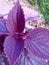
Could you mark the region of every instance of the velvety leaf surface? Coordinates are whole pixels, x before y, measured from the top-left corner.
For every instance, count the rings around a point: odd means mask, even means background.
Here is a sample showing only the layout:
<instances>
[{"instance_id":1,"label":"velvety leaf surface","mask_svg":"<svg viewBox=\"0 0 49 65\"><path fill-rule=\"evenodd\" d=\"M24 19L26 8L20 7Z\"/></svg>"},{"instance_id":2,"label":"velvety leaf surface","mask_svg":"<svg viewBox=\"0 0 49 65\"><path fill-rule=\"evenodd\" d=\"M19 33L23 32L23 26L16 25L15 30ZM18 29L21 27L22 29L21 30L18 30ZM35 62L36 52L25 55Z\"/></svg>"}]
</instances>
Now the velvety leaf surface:
<instances>
[{"instance_id":1,"label":"velvety leaf surface","mask_svg":"<svg viewBox=\"0 0 49 65\"><path fill-rule=\"evenodd\" d=\"M8 36L5 40L4 45L4 50L9 60L10 64L10 65L14 65L14 63L18 58L22 51L24 46L24 42L23 39L19 38L18 40L16 37L12 36Z\"/></svg>"},{"instance_id":2,"label":"velvety leaf surface","mask_svg":"<svg viewBox=\"0 0 49 65\"><path fill-rule=\"evenodd\" d=\"M10 12L8 16L7 26L8 30L12 33L16 32L20 33L23 32L25 25L25 21L23 11L19 2L18 0L17 2Z\"/></svg>"},{"instance_id":3,"label":"velvety leaf surface","mask_svg":"<svg viewBox=\"0 0 49 65\"><path fill-rule=\"evenodd\" d=\"M38 57L41 58L45 59L49 59L49 30L42 28L37 28L35 29L30 31L27 36L25 42L25 47L32 56L33 54Z\"/></svg>"},{"instance_id":4,"label":"velvety leaf surface","mask_svg":"<svg viewBox=\"0 0 49 65\"><path fill-rule=\"evenodd\" d=\"M28 7L22 7L24 12L25 18L26 21L31 20L36 20L40 18L40 14L36 11Z\"/></svg>"},{"instance_id":5,"label":"velvety leaf surface","mask_svg":"<svg viewBox=\"0 0 49 65\"><path fill-rule=\"evenodd\" d=\"M15 65L48 65L45 60L43 60L34 56L33 54L33 57L30 53L29 54L27 50L26 50L22 52L19 58L16 62Z\"/></svg>"},{"instance_id":6,"label":"velvety leaf surface","mask_svg":"<svg viewBox=\"0 0 49 65\"><path fill-rule=\"evenodd\" d=\"M8 33L8 31L6 25L6 20L2 18L0 18L0 35Z\"/></svg>"}]
</instances>

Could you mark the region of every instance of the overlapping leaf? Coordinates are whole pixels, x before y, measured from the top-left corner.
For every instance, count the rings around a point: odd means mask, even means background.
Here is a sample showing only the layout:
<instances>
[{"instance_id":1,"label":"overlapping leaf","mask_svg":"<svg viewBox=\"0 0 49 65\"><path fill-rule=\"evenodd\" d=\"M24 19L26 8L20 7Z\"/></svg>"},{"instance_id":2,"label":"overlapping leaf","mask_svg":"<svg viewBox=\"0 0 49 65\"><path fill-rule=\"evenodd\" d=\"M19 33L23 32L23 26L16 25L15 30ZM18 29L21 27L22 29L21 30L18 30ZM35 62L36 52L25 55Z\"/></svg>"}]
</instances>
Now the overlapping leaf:
<instances>
[{"instance_id":1,"label":"overlapping leaf","mask_svg":"<svg viewBox=\"0 0 49 65\"><path fill-rule=\"evenodd\" d=\"M23 11L19 2L18 0L17 2L10 12L8 16L7 27L10 32L11 33L18 32L19 33L23 32L25 25L25 21Z\"/></svg>"},{"instance_id":2,"label":"overlapping leaf","mask_svg":"<svg viewBox=\"0 0 49 65\"><path fill-rule=\"evenodd\" d=\"M19 38L17 40L17 38L12 36L8 36L5 41L4 44L4 49L7 56L9 60L10 64L10 65L14 65L15 62L18 58L22 51L24 46L24 42L23 39Z\"/></svg>"},{"instance_id":3,"label":"overlapping leaf","mask_svg":"<svg viewBox=\"0 0 49 65\"><path fill-rule=\"evenodd\" d=\"M36 28L38 29L31 30L28 34L25 41L25 47L32 56L33 54L38 57L41 58L45 59L49 59L49 30L42 28Z\"/></svg>"}]
</instances>

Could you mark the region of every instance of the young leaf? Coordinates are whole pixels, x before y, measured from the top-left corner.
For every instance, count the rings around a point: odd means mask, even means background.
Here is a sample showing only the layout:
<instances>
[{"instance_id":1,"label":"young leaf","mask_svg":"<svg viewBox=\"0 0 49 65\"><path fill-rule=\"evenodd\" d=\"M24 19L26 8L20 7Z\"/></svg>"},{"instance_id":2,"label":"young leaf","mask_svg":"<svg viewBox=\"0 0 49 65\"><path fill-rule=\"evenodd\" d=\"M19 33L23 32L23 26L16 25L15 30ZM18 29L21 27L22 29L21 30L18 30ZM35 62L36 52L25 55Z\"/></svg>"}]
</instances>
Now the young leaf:
<instances>
[{"instance_id":1,"label":"young leaf","mask_svg":"<svg viewBox=\"0 0 49 65\"><path fill-rule=\"evenodd\" d=\"M10 65L14 65L15 62L18 58L22 51L24 46L24 42L23 39L19 38L17 39L16 37L12 36L8 36L5 40L4 45L4 49L7 56L9 60L10 64Z\"/></svg>"},{"instance_id":2,"label":"young leaf","mask_svg":"<svg viewBox=\"0 0 49 65\"><path fill-rule=\"evenodd\" d=\"M18 32L19 33L23 32L25 25L25 21L23 11L19 2L18 0L17 2L10 12L8 16L7 27L10 32L11 33Z\"/></svg>"},{"instance_id":3,"label":"young leaf","mask_svg":"<svg viewBox=\"0 0 49 65\"><path fill-rule=\"evenodd\" d=\"M33 54L38 57L41 58L45 59L49 59L49 30L42 28L36 28L38 29L31 30L28 34L25 41L25 47L32 56Z\"/></svg>"}]
</instances>

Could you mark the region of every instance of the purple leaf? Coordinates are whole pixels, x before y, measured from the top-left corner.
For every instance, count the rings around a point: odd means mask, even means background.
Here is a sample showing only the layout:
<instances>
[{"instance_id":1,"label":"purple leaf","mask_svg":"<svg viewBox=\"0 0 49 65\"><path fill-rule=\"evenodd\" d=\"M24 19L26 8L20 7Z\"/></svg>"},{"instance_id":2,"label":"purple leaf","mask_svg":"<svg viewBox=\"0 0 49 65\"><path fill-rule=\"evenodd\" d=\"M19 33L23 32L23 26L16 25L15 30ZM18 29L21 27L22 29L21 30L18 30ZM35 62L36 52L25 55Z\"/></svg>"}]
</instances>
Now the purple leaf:
<instances>
[{"instance_id":1,"label":"purple leaf","mask_svg":"<svg viewBox=\"0 0 49 65\"><path fill-rule=\"evenodd\" d=\"M40 14L36 11L30 8L26 7L22 7L24 12L25 18L26 21L31 20L36 20L40 18Z\"/></svg>"},{"instance_id":2,"label":"purple leaf","mask_svg":"<svg viewBox=\"0 0 49 65\"><path fill-rule=\"evenodd\" d=\"M8 16L7 27L10 32L11 33L18 32L19 33L23 32L25 25L25 21L23 11L19 2L18 0L17 2L10 12Z\"/></svg>"},{"instance_id":3,"label":"purple leaf","mask_svg":"<svg viewBox=\"0 0 49 65\"><path fill-rule=\"evenodd\" d=\"M33 55L33 56L29 53L28 52L26 49L25 51L23 51L18 59L15 64L16 65L47 65L46 61L40 58L38 58Z\"/></svg>"},{"instance_id":4,"label":"purple leaf","mask_svg":"<svg viewBox=\"0 0 49 65\"><path fill-rule=\"evenodd\" d=\"M35 29L30 31L27 36L25 42L25 47L32 56L33 54L38 57L41 58L45 59L49 59L49 30L42 28L37 28Z\"/></svg>"},{"instance_id":5,"label":"purple leaf","mask_svg":"<svg viewBox=\"0 0 49 65\"><path fill-rule=\"evenodd\" d=\"M0 18L0 35L6 34L9 33L7 28L6 25L6 20L4 18Z\"/></svg>"},{"instance_id":6,"label":"purple leaf","mask_svg":"<svg viewBox=\"0 0 49 65\"><path fill-rule=\"evenodd\" d=\"M4 45L4 49L7 56L9 60L10 64L10 65L14 65L15 61L17 60L22 51L24 47L24 43L23 39L14 37L15 36L8 36L5 40Z\"/></svg>"}]
</instances>

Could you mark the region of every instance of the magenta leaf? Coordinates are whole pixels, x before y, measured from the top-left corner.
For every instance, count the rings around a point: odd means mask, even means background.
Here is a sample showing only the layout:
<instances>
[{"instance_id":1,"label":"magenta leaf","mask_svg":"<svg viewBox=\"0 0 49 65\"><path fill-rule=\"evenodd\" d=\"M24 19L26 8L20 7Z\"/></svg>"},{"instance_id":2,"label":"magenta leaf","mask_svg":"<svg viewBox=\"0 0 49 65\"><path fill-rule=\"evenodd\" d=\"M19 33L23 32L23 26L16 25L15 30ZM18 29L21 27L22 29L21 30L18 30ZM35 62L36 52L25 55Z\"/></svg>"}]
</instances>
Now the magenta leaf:
<instances>
[{"instance_id":1,"label":"magenta leaf","mask_svg":"<svg viewBox=\"0 0 49 65\"><path fill-rule=\"evenodd\" d=\"M26 49L25 51L23 51L18 59L15 64L16 65L47 65L46 61L40 58L38 58L33 55L33 56L29 53L28 52Z\"/></svg>"},{"instance_id":2,"label":"magenta leaf","mask_svg":"<svg viewBox=\"0 0 49 65\"><path fill-rule=\"evenodd\" d=\"M38 29L31 30L28 34L25 41L25 47L32 56L33 54L38 57L41 58L45 59L49 59L49 30L42 28L36 28Z\"/></svg>"},{"instance_id":3,"label":"magenta leaf","mask_svg":"<svg viewBox=\"0 0 49 65\"><path fill-rule=\"evenodd\" d=\"M36 20L40 18L40 14L36 11L28 7L22 7L24 12L25 18L26 21L31 20Z\"/></svg>"},{"instance_id":4,"label":"magenta leaf","mask_svg":"<svg viewBox=\"0 0 49 65\"><path fill-rule=\"evenodd\" d=\"M13 36L8 36L5 40L4 45L4 49L7 56L9 60L10 65L14 65L15 62L18 58L22 51L24 46L24 42L23 39L14 37L15 36L11 37Z\"/></svg>"},{"instance_id":5,"label":"magenta leaf","mask_svg":"<svg viewBox=\"0 0 49 65\"><path fill-rule=\"evenodd\" d=\"M6 20L4 18L0 18L0 35L2 35L8 33L9 33L7 28L6 25Z\"/></svg>"},{"instance_id":6,"label":"magenta leaf","mask_svg":"<svg viewBox=\"0 0 49 65\"><path fill-rule=\"evenodd\" d=\"M17 2L10 12L8 16L7 27L10 32L11 33L18 32L19 33L23 32L25 25L25 21L23 11L19 2L18 0Z\"/></svg>"}]
</instances>

